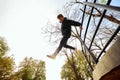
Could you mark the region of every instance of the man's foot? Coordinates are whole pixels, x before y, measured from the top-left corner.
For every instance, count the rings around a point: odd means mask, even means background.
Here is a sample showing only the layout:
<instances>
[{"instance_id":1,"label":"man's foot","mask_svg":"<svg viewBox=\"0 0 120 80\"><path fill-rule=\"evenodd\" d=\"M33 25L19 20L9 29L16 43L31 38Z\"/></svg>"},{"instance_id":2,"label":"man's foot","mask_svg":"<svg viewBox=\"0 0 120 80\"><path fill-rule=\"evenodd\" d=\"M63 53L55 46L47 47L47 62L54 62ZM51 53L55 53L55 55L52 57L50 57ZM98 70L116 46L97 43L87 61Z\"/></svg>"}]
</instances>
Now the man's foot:
<instances>
[{"instance_id":1,"label":"man's foot","mask_svg":"<svg viewBox=\"0 0 120 80\"><path fill-rule=\"evenodd\" d=\"M56 59L56 55L52 54L53 55L47 55L47 57L52 59Z\"/></svg>"}]
</instances>

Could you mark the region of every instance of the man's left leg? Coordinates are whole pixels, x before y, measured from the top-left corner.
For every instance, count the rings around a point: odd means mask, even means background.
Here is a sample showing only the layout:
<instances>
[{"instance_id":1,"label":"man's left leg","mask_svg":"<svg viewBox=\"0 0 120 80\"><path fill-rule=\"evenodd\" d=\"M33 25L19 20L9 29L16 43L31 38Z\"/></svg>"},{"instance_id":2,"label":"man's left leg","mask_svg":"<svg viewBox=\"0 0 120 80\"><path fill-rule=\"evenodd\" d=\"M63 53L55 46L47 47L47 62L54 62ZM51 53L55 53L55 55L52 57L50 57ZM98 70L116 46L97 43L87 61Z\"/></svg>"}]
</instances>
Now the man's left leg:
<instances>
[{"instance_id":1,"label":"man's left leg","mask_svg":"<svg viewBox=\"0 0 120 80\"><path fill-rule=\"evenodd\" d=\"M55 58L58 54L59 52L62 48L63 47L66 45L67 41L69 38L68 36L63 36L63 37L60 42L59 46L52 55L47 55L47 57L54 59L55 59Z\"/></svg>"},{"instance_id":2,"label":"man's left leg","mask_svg":"<svg viewBox=\"0 0 120 80\"><path fill-rule=\"evenodd\" d=\"M77 48L71 46L66 44L64 47L67 48L71 49L75 51L74 53L77 53Z\"/></svg>"},{"instance_id":3,"label":"man's left leg","mask_svg":"<svg viewBox=\"0 0 120 80\"><path fill-rule=\"evenodd\" d=\"M66 44L64 47L67 48L74 50L75 50L75 48L71 46Z\"/></svg>"},{"instance_id":4,"label":"man's left leg","mask_svg":"<svg viewBox=\"0 0 120 80\"><path fill-rule=\"evenodd\" d=\"M75 51L74 53L77 53L77 48L73 47L69 45L67 45L67 42L66 42L64 46L66 48L67 48L71 49ZM68 39L69 39L68 37L67 41Z\"/></svg>"}]
</instances>

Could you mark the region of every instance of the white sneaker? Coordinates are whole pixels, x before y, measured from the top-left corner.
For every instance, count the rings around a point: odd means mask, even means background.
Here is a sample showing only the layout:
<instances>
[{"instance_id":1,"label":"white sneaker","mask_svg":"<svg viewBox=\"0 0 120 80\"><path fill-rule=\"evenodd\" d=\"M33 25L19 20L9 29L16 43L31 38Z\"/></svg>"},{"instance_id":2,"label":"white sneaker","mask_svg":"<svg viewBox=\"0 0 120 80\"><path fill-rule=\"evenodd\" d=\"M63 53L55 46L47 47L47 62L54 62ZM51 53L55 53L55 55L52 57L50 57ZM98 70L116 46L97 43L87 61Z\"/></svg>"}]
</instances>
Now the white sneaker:
<instances>
[{"instance_id":1,"label":"white sneaker","mask_svg":"<svg viewBox=\"0 0 120 80\"><path fill-rule=\"evenodd\" d=\"M52 59L56 59L56 55L52 54L53 55L47 55L47 57Z\"/></svg>"}]
</instances>

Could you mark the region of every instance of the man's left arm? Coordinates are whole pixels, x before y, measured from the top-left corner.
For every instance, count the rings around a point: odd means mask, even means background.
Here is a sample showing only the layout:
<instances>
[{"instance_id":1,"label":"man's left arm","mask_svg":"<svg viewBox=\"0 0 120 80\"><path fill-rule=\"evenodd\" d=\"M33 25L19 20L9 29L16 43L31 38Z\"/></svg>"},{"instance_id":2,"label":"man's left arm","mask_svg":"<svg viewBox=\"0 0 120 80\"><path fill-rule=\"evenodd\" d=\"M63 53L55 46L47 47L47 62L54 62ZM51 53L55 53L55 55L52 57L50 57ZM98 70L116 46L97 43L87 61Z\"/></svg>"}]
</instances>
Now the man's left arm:
<instances>
[{"instance_id":1,"label":"man's left arm","mask_svg":"<svg viewBox=\"0 0 120 80\"><path fill-rule=\"evenodd\" d=\"M70 25L75 26L79 26L82 31L82 24L79 22L71 20L69 20Z\"/></svg>"}]
</instances>

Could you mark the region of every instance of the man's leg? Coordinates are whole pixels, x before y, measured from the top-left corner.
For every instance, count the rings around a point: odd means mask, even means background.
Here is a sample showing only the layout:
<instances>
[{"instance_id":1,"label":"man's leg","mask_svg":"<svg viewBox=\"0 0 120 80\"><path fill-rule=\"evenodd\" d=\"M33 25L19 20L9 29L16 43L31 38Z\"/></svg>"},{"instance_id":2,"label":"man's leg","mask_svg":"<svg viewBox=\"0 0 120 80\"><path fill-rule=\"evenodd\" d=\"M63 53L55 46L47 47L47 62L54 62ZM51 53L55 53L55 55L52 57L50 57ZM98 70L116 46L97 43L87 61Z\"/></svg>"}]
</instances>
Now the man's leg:
<instances>
[{"instance_id":1,"label":"man's leg","mask_svg":"<svg viewBox=\"0 0 120 80\"><path fill-rule=\"evenodd\" d=\"M74 53L77 53L77 48L71 46L66 44L64 47L67 48L71 49L75 51Z\"/></svg>"},{"instance_id":2,"label":"man's leg","mask_svg":"<svg viewBox=\"0 0 120 80\"><path fill-rule=\"evenodd\" d=\"M55 59L55 58L59 52L62 48L63 47L66 45L67 41L69 38L68 36L63 36L62 40L60 42L59 46L54 53L55 54L49 55L46 56L53 59Z\"/></svg>"},{"instance_id":3,"label":"man's leg","mask_svg":"<svg viewBox=\"0 0 120 80\"><path fill-rule=\"evenodd\" d=\"M60 42L59 46L54 53L56 56L62 48L63 47L65 46L69 38L68 36L63 36L62 40Z\"/></svg>"},{"instance_id":4,"label":"man's leg","mask_svg":"<svg viewBox=\"0 0 120 80\"><path fill-rule=\"evenodd\" d=\"M67 48L74 50L75 50L75 48L71 46L66 44L64 47Z\"/></svg>"},{"instance_id":5,"label":"man's leg","mask_svg":"<svg viewBox=\"0 0 120 80\"><path fill-rule=\"evenodd\" d=\"M65 43L64 47L67 48L71 49L75 51L74 53L77 53L77 48L73 47L69 45L68 46L66 41L66 45Z\"/></svg>"}]
</instances>

